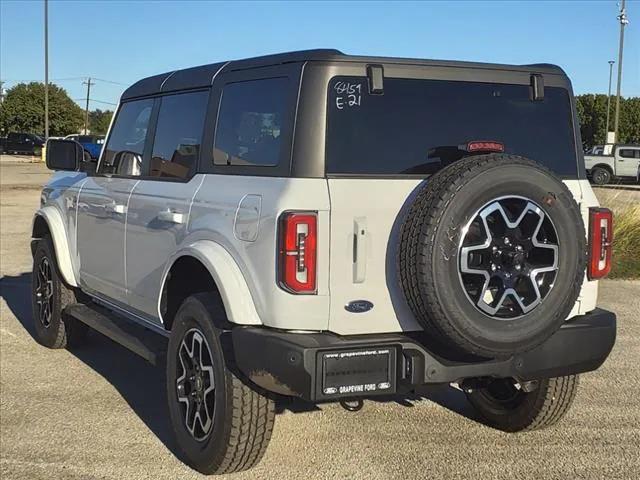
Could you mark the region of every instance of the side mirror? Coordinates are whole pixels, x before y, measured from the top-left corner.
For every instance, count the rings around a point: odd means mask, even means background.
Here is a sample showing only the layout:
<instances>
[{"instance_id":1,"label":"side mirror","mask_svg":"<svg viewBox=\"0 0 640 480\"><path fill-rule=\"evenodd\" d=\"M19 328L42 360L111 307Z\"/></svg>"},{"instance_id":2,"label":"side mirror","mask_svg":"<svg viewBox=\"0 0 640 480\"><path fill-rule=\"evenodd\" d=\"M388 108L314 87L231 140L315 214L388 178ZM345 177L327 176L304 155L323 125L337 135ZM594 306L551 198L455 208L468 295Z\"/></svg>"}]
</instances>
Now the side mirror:
<instances>
[{"instance_id":1,"label":"side mirror","mask_svg":"<svg viewBox=\"0 0 640 480\"><path fill-rule=\"evenodd\" d=\"M52 170L74 171L78 170L83 160L84 152L82 145L77 142L71 140L51 139L46 142L46 167Z\"/></svg>"}]
</instances>

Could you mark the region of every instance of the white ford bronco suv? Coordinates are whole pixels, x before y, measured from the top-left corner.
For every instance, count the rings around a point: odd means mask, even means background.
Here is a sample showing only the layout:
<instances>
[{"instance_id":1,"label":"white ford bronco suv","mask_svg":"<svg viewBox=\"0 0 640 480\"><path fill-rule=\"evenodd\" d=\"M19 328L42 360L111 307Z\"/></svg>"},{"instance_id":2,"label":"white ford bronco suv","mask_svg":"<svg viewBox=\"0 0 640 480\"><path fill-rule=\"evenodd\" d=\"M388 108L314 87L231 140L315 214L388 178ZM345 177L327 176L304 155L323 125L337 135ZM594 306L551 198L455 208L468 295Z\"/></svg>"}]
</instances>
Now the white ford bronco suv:
<instances>
[{"instance_id":1,"label":"white ford bronco suv","mask_svg":"<svg viewBox=\"0 0 640 480\"><path fill-rule=\"evenodd\" d=\"M250 468L262 458L274 428L274 400L286 395L315 403L337 401L356 411L367 397L406 395L430 384L451 384L463 390L489 426L512 432L551 426L566 413L577 390L578 374L599 368L613 347L616 330L615 314L596 308L597 282L611 268L612 214L599 206L586 178L571 83L559 67L543 64L516 66L442 61L348 56L334 50L312 50L201 66L145 78L124 91L98 162L85 161L81 145L69 140L49 140L46 161L55 173L43 191L33 226L33 311L37 341L55 349L81 342L89 326L154 362L163 351L147 346L139 332L150 330L164 337L170 421L187 463L203 473L226 473Z\"/></svg>"}]
</instances>

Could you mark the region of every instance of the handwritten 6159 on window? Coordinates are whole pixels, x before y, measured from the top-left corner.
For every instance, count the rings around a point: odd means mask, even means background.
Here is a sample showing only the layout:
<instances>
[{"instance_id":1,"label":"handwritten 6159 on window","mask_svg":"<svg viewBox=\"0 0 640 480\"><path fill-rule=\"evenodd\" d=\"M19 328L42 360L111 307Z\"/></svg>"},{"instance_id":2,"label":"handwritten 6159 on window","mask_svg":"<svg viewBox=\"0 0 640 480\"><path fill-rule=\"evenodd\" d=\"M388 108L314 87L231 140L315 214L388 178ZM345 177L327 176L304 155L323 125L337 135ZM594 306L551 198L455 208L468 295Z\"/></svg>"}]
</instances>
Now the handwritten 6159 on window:
<instances>
[{"instance_id":1,"label":"handwritten 6159 on window","mask_svg":"<svg viewBox=\"0 0 640 480\"><path fill-rule=\"evenodd\" d=\"M356 107L361 105L362 87L361 83L355 83L340 81L335 84L334 89L336 93L335 104L337 109L342 110L346 107Z\"/></svg>"}]
</instances>

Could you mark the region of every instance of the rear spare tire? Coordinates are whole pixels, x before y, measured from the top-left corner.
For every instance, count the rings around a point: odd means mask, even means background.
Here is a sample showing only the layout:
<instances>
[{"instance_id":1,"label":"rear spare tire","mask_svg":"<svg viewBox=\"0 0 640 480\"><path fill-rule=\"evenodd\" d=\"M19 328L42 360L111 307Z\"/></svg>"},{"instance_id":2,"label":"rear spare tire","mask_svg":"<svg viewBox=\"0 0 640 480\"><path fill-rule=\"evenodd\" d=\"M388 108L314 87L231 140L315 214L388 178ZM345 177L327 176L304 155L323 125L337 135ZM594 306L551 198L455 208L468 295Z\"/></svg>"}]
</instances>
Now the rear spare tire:
<instances>
[{"instance_id":1,"label":"rear spare tire","mask_svg":"<svg viewBox=\"0 0 640 480\"><path fill-rule=\"evenodd\" d=\"M492 154L471 157L458 161L430 177L415 197L402 226L399 253L399 272L402 289L414 315L427 331L456 350L488 357L505 357L531 349L548 339L560 327L575 303L583 280L586 258L585 232L579 209L567 187L548 170L531 160L512 155Z\"/></svg>"}]
</instances>

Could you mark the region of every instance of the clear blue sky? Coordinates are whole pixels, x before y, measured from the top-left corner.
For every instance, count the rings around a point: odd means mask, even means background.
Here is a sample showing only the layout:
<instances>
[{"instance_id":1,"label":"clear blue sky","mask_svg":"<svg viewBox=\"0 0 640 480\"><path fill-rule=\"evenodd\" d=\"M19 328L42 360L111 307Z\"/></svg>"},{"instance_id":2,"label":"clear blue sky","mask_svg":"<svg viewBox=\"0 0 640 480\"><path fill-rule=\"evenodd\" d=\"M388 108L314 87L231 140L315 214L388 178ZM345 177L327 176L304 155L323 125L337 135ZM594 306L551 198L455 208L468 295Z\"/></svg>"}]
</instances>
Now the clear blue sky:
<instances>
[{"instance_id":1,"label":"clear blue sky","mask_svg":"<svg viewBox=\"0 0 640 480\"><path fill-rule=\"evenodd\" d=\"M577 93L606 93L608 85L608 60L617 58L618 29L616 1L474 1L401 3L367 2L250 2L162 1L51 1L49 5L50 78L65 88L74 100L86 97L82 79L72 77L90 76L124 84L120 85L98 81L92 89L92 99L115 103L125 86L143 77L165 71L223 60L291 50L324 47L339 49L347 53L512 63L548 62L560 65L569 73ZM28 1L0 0L0 80L6 80L5 89L22 80L43 79L43 4L41 0ZM627 1L627 11L631 24L626 28L623 96L640 96L640 0ZM108 104L94 103L91 108L106 108Z\"/></svg>"}]
</instances>

